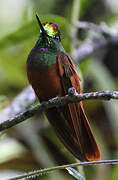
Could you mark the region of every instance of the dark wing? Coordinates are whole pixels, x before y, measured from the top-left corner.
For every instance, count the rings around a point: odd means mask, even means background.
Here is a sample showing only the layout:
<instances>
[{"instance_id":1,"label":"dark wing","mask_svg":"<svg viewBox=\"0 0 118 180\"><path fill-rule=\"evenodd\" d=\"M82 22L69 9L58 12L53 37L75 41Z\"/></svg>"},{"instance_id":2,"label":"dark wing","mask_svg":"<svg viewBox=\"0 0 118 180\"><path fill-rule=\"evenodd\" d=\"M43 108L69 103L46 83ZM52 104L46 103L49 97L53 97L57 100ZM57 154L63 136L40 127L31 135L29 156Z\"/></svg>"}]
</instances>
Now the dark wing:
<instances>
[{"instance_id":1,"label":"dark wing","mask_svg":"<svg viewBox=\"0 0 118 180\"><path fill-rule=\"evenodd\" d=\"M69 119L68 124L68 126L71 125L72 132L74 132L77 144L80 149L81 153L85 155L86 159L91 160L96 160L100 159L100 153L98 148L94 137L91 130L89 123L85 114L82 102L78 103L74 103L67 105L68 107L66 113L63 112L65 119ZM63 89L64 89L64 93L67 94L68 90L70 87L74 87L78 93L81 93L80 84L80 82L79 84L80 79L77 73L75 65L73 63L69 57L65 53L61 52L58 56L57 63L59 68L59 72Z\"/></svg>"},{"instance_id":2,"label":"dark wing","mask_svg":"<svg viewBox=\"0 0 118 180\"><path fill-rule=\"evenodd\" d=\"M68 105L62 106L64 107L54 108L48 109L46 112L48 119L55 129L57 133L58 136L64 144L69 151L77 158L82 161L89 160L99 160L100 158L100 153L93 135L91 129L84 111L82 102L78 103L72 103ZM62 88L62 92L63 92L62 96L68 93L68 89L71 87L74 87L78 93L81 93L80 85L79 80L80 82L80 79L77 73L76 68L72 61L71 60L65 53L61 52L58 55L57 59L57 63L58 71L60 77L60 81Z\"/></svg>"}]
</instances>

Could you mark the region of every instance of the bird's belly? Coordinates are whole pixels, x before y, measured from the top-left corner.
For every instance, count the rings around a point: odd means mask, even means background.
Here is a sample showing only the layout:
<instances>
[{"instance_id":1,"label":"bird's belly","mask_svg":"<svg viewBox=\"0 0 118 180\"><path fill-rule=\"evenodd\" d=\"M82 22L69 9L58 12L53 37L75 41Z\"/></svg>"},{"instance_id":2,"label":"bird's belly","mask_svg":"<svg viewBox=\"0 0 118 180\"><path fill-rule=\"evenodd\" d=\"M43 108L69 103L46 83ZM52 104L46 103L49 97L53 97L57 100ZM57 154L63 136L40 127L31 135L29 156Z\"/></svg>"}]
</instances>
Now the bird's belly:
<instances>
[{"instance_id":1,"label":"bird's belly","mask_svg":"<svg viewBox=\"0 0 118 180\"><path fill-rule=\"evenodd\" d=\"M27 68L28 77L29 81L31 84L36 94L40 101L42 101L47 100L56 96L62 96L62 89L60 79L58 72L58 70L56 64L55 64L50 68L46 68L41 71L38 70L33 68Z\"/></svg>"}]
</instances>

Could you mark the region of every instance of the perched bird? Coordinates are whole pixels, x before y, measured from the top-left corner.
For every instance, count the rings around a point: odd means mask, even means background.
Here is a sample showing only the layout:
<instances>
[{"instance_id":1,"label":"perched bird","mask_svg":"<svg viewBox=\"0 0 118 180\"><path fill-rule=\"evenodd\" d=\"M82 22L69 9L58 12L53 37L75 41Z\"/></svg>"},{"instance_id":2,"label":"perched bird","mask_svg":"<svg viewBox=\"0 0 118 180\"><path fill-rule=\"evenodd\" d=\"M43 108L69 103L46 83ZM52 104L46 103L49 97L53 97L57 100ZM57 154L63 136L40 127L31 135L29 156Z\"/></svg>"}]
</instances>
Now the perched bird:
<instances>
[{"instance_id":1,"label":"perched bird","mask_svg":"<svg viewBox=\"0 0 118 180\"><path fill-rule=\"evenodd\" d=\"M48 100L57 96L61 97L67 94L69 88L74 87L78 93L81 93L80 83L80 79L77 73L76 68L71 58L65 51L61 43L60 34L57 24L51 22L42 24L38 16L36 15L40 28L40 35L38 40L36 44L30 53L28 57L26 69L27 69L27 74L29 82L32 86L40 102ZM54 107L45 111L46 115L49 121L56 131L57 135L62 142L71 153L77 158L81 161L91 161L100 159L100 153L97 145L91 130L89 123L85 114L82 102L77 103L71 103L62 107Z\"/></svg>"}]
</instances>

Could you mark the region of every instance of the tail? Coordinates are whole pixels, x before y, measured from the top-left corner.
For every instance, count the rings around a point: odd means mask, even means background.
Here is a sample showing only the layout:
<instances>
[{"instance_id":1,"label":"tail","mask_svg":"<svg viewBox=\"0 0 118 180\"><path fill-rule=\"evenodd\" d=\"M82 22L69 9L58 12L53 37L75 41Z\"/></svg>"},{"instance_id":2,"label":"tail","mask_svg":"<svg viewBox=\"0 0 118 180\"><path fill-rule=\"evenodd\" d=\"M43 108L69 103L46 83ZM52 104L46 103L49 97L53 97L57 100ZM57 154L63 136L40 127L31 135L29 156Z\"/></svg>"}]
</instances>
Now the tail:
<instances>
[{"instance_id":1,"label":"tail","mask_svg":"<svg viewBox=\"0 0 118 180\"><path fill-rule=\"evenodd\" d=\"M100 153L97 145L93 135L89 124L85 114L84 111L82 104L77 103L73 103L60 108L52 108L47 110L46 113L48 119L54 128L59 138L65 146L75 157L81 161L90 161L99 160L100 158ZM75 124L73 123L74 121L75 123ZM78 113L79 111L79 115ZM76 118L77 116L77 120Z\"/></svg>"}]
</instances>

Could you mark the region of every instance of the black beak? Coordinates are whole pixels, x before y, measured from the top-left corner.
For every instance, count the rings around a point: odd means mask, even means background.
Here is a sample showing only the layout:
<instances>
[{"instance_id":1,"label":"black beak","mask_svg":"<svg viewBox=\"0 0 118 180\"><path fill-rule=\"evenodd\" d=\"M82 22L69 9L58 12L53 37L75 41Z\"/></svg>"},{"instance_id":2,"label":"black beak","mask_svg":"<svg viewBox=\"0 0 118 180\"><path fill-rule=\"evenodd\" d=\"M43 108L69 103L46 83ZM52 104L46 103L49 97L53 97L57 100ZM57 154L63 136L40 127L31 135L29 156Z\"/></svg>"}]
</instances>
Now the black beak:
<instances>
[{"instance_id":1,"label":"black beak","mask_svg":"<svg viewBox=\"0 0 118 180\"><path fill-rule=\"evenodd\" d=\"M43 27L43 26L37 14L36 13L36 18L40 27L40 28L42 32L43 36L46 36L44 37L48 36L44 28Z\"/></svg>"}]
</instances>

